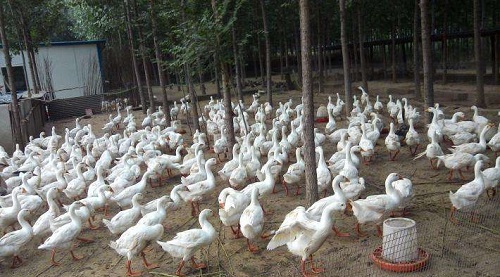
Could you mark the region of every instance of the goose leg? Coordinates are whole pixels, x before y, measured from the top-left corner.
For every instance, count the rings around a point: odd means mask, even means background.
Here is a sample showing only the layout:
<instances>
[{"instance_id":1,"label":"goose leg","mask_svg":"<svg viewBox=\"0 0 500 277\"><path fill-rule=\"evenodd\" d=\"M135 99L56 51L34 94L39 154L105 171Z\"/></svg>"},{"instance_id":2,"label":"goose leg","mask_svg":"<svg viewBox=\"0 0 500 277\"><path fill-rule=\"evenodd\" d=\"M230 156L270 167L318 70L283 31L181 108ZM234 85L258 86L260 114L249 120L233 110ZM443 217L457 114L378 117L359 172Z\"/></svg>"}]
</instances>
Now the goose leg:
<instances>
[{"instance_id":1,"label":"goose leg","mask_svg":"<svg viewBox=\"0 0 500 277\"><path fill-rule=\"evenodd\" d=\"M420 144L417 144L413 152L412 151L412 156L415 156L417 152L418 147L419 149Z\"/></svg>"},{"instance_id":2,"label":"goose leg","mask_svg":"<svg viewBox=\"0 0 500 277\"><path fill-rule=\"evenodd\" d=\"M18 256L16 255L14 255L12 260L12 264L11 264L10 268L17 268L22 262Z\"/></svg>"},{"instance_id":3,"label":"goose leg","mask_svg":"<svg viewBox=\"0 0 500 277\"><path fill-rule=\"evenodd\" d=\"M454 214L456 210L456 209L453 205L450 210L450 213L449 218L450 222L451 222L456 225L458 224L458 222L454 216Z\"/></svg>"},{"instance_id":4,"label":"goose leg","mask_svg":"<svg viewBox=\"0 0 500 277\"><path fill-rule=\"evenodd\" d=\"M321 268L315 267L312 254L310 255L311 271L316 274L321 273L325 271L324 268Z\"/></svg>"},{"instance_id":5,"label":"goose leg","mask_svg":"<svg viewBox=\"0 0 500 277\"><path fill-rule=\"evenodd\" d=\"M256 246L251 244L249 240L250 239L247 239L247 243L248 249L251 253L255 253L260 249Z\"/></svg>"},{"instance_id":6,"label":"goose leg","mask_svg":"<svg viewBox=\"0 0 500 277\"><path fill-rule=\"evenodd\" d=\"M367 234L361 231L360 226L359 222L358 224L357 222L355 228L357 235L358 233L358 236L362 237L367 236Z\"/></svg>"},{"instance_id":7,"label":"goose leg","mask_svg":"<svg viewBox=\"0 0 500 277\"><path fill-rule=\"evenodd\" d=\"M400 150L398 149L395 153L393 157L392 156L392 160L393 162L398 154L399 154Z\"/></svg>"},{"instance_id":8,"label":"goose leg","mask_svg":"<svg viewBox=\"0 0 500 277\"><path fill-rule=\"evenodd\" d=\"M70 250L70 251L72 258L74 261L80 260L84 257L79 257L74 254L73 250Z\"/></svg>"},{"instance_id":9,"label":"goose leg","mask_svg":"<svg viewBox=\"0 0 500 277\"><path fill-rule=\"evenodd\" d=\"M283 180L282 184L285 191L286 196L290 195L289 194L288 187L287 186L287 182L286 184L285 180Z\"/></svg>"},{"instance_id":10,"label":"goose leg","mask_svg":"<svg viewBox=\"0 0 500 277\"><path fill-rule=\"evenodd\" d=\"M93 225L90 217L88 219L89 227L91 230L95 230L99 229L99 226L95 226Z\"/></svg>"},{"instance_id":11,"label":"goose leg","mask_svg":"<svg viewBox=\"0 0 500 277\"><path fill-rule=\"evenodd\" d=\"M295 195L297 196L301 194L300 192L300 188L301 188L299 184L297 184L297 187Z\"/></svg>"},{"instance_id":12,"label":"goose leg","mask_svg":"<svg viewBox=\"0 0 500 277\"><path fill-rule=\"evenodd\" d=\"M461 178L461 179L465 181L465 177L464 177L462 172L460 168L458 171Z\"/></svg>"},{"instance_id":13,"label":"goose leg","mask_svg":"<svg viewBox=\"0 0 500 277\"><path fill-rule=\"evenodd\" d=\"M152 264L148 263L147 259L146 261L145 253L143 252L141 252L141 258L142 256L143 265L148 269L152 269L157 268L160 266L157 264Z\"/></svg>"},{"instance_id":14,"label":"goose leg","mask_svg":"<svg viewBox=\"0 0 500 277\"><path fill-rule=\"evenodd\" d=\"M80 237L77 237L77 240L81 241L85 243L89 243L94 242L94 240Z\"/></svg>"},{"instance_id":15,"label":"goose leg","mask_svg":"<svg viewBox=\"0 0 500 277\"><path fill-rule=\"evenodd\" d=\"M448 180L451 181L453 176L453 169L450 169L449 171Z\"/></svg>"},{"instance_id":16,"label":"goose leg","mask_svg":"<svg viewBox=\"0 0 500 277\"><path fill-rule=\"evenodd\" d=\"M194 260L194 256L192 257L191 258L192 267L196 269L203 269L207 267L206 264L202 263L196 263L195 258Z\"/></svg>"},{"instance_id":17,"label":"goose leg","mask_svg":"<svg viewBox=\"0 0 500 277\"><path fill-rule=\"evenodd\" d=\"M348 237L351 235L348 233L343 233L339 231L336 227L334 227L332 228L334 232L337 237Z\"/></svg>"},{"instance_id":18,"label":"goose leg","mask_svg":"<svg viewBox=\"0 0 500 277\"><path fill-rule=\"evenodd\" d=\"M487 189L487 195L489 200L491 200L495 197L496 193L496 188L491 188Z\"/></svg>"},{"instance_id":19,"label":"goose leg","mask_svg":"<svg viewBox=\"0 0 500 277\"><path fill-rule=\"evenodd\" d=\"M54 249L52 249L51 254L51 261L52 265L57 266L58 266L60 265L61 264L55 261L55 256L56 250Z\"/></svg>"},{"instance_id":20,"label":"goose leg","mask_svg":"<svg viewBox=\"0 0 500 277\"><path fill-rule=\"evenodd\" d=\"M272 215L273 213L273 211L268 210L267 212L264 208L264 206L261 202L261 207L264 213L264 215Z\"/></svg>"},{"instance_id":21,"label":"goose leg","mask_svg":"<svg viewBox=\"0 0 500 277\"><path fill-rule=\"evenodd\" d=\"M185 275L181 273L181 269L182 269L185 263L184 259L183 261L182 259L178 266L176 273L177 276L185 276Z\"/></svg>"},{"instance_id":22,"label":"goose leg","mask_svg":"<svg viewBox=\"0 0 500 277\"><path fill-rule=\"evenodd\" d=\"M434 163L434 159L430 158L432 159L429 159L430 164L432 169L436 170L437 168L436 166L435 168L433 161Z\"/></svg>"},{"instance_id":23,"label":"goose leg","mask_svg":"<svg viewBox=\"0 0 500 277\"><path fill-rule=\"evenodd\" d=\"M141 276L142 274L142 272L136 271L138 272L133 272L131 268L131 260L128 260L126 263L127 272L127 276Z\"/></svg>"},{"instance_id":24,"label":"goose leg","mask_svg":"<svg viewBox=\"0 0 500 277\"><path fill-rule=\"evenodd\" d=\"M231 229L234 236L235 236L234 239L239 239L241 236L240 227L239 223L238 226L236 230L234 230L233 226L230 226Z\"/></svg>"},{"instance_id":25,"label":"goose leg","mask_svg":"<svg viewBox=\"0 0 500 277\"><path fill-rule=\"evenodd\" d=\"M376 226L377 232L377 236L382 237L383 235L382 229L381 229L380 225L377 224Z\"/></svg>"},{"instance_id":26,"label":"goose leg","mask_svg":"<svg viewBox=\"0 0 500 277\"><path fill-rule=\"evenodd\" d=\"M194 204L191 200L191 208L192 206L191 213L192 217L196 217L196 209Z\"/></svg>"}]
</instances>

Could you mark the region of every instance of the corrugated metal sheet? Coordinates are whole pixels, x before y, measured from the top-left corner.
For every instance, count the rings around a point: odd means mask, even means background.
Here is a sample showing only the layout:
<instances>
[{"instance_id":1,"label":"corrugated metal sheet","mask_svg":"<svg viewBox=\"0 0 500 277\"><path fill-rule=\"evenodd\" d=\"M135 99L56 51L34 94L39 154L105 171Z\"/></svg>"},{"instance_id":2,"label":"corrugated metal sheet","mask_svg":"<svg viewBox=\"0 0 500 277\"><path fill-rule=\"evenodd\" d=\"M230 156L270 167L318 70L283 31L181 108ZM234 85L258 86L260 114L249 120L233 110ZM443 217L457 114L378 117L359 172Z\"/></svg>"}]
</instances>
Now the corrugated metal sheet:
<instances>
[{"instance_id":1,"label":"corrugated metal sheet","mask_svg":"<svg viewBox=\"0 0 500 277\"><path fill-rule=\"evenodd\" d=\"M85 115L85 109L92 109L94 113L100 113L101 107L102 95L92 95L90 96L86 96L78 97L63 99L57 99L53 100L48 103L49 111L49 115L51 120L55 120L73 117L76 117Z\"/></svg>"}]
</instances>

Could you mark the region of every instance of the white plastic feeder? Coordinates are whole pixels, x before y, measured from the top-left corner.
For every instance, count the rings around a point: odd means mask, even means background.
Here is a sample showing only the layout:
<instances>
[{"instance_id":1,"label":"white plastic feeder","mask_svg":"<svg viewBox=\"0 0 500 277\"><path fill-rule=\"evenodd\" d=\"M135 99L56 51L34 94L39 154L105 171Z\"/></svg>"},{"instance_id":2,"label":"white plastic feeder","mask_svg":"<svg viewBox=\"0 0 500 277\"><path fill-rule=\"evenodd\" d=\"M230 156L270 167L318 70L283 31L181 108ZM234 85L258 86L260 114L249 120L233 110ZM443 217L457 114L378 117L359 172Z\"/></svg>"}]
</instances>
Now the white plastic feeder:
<instances>
[{"instance_id":1,"label":"white plastic feeder","mask_svg":"<svg viewBox=\"0 0 500 277\"><path fill-rule=\"evenodd\" d=\"M416 224L414 220L406 218L388 218L383 223L383 234L382 257L386 260L395 263L408 262L418 260L419 256L418 249L417 235Z\"/></svg>"}]
</instances>

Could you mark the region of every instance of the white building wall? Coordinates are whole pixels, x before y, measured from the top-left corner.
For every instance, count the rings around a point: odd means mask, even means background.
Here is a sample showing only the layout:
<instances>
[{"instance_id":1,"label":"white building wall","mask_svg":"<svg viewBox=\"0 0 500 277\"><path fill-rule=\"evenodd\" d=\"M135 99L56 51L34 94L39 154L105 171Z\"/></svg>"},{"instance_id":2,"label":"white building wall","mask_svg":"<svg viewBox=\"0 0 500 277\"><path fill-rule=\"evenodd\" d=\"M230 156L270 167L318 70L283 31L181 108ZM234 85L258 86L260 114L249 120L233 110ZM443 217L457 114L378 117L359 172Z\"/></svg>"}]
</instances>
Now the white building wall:
<instances>
[{"instance_id":1,"label":"white building wall","mask_svg":"<svg viewBox=\"0 0 500 277\"><path fill-rule=\"evenodd\" d=\"M65 45L56 45L45 47L39 47L36 57L39 74L43 88L44 84L44 76L47 76L46 71L46 66L47 62L51 64L52 72L52 83L56 99L69 98L81 96L85 95L85 88L88 83L89 75L93 75L98 88L99 93L102 93L103 88L98 55L98 49L96 44L69 44ZM12 62L13 66L22 66L23 64L21 55L12 55ZM27 77L31 88L33 83L29 69L28 61L25 54L26 61ZM0 57L0 66L5 68L5 61L2 54ZM5 88L2 88L2 92L5 93Z\"/></svg>"}]
</instances>

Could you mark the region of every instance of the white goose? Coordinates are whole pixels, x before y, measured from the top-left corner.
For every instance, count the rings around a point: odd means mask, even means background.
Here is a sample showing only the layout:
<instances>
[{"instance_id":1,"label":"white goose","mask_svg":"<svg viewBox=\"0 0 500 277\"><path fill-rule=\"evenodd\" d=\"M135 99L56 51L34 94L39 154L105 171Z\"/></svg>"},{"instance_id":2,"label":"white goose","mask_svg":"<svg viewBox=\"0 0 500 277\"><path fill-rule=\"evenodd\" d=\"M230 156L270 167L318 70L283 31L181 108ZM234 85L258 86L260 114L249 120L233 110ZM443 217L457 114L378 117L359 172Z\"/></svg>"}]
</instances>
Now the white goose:
<instances>
[{"instance_id":1,"label":"white goose","mask_svg":"<svg viewBox=\"0 0 500 277\"><path fill-rule=\"evenodd\" d=\"M0 238L0 257L6 257L13 256L11 267L12 268L18 267L22 262L21 258L18 256L21 249L31 240L33 236L33 232L32 228L25 218L30 214L30 210L24 209L17 214L17 219L20 225L21 225L21 229L6 234Z\"/></svg>"},{"instance_id":2,"label":"white goose","mask_svg":"<svg viewBox=\"0 0 500 277\"><path fill-rule=\"evenodd\" d=\"M385 139L385 144L389 152L389 159L390 161L394 161L396 157L399 153L400 152L401 144L400 146L399 136L395 134L394 125L395 124L391 122L390 126L390 130L389 133ZM391 153L395 152L394 155Z\"/></svg>"},{"instance_id":3,"label":"white goose","mask_svg":"<svg viewBox=\"0 0 500 277\"><path fill-rule=\"evenodd\" d=\"M340 186L340 183L345 180L345 177L341 175L337 175L332 182L332 186L334 193L332 196L327 197L320 199L308 208L306 212L307 213L307 217L311 219L316 221L320 221L324 210L331 204L336 203L342 204L346 207L348 198L346 196ZM339 232L335 227L333 229L336 235L340 237L345 237L350 235L348 234Z\"/></svg>"},{"instance_id":4,"label":"white goose","mask_svg":"<svg viewBox=\"0 0 500 277\"><path fill-rule=\"evenodd\" d=\"M171 204L169 197L164 195L158 199L156 211L153 211L144 215L137 223L138 225L140 224L145 225L152 226L156 224L163 224L163 222L166 218L166 213L167 209Z\"/></svg>"},{"instance_id":5,"label":"white goose","mask_svg":"<svg viewBox=\"0 0 500 277\"><path fill-rule=\"evenodd\" d=\"M182 199L180 195L179 196L179 191L183 190L187 190L186 186L182 184L180 184L173 187L169 195L171 201L168 207L169 209L174 211L179 209L182 203ZM162 200L162 197L159 197L141 206L141 213L143 216L156 210L157 210L157 205L158 201Z\"/></svg>"},{"instance_id":6,"label":"white goose","mask_svg":"<svg viewBox=\"0 0 500 277\"><path fill-rule=\"evenodd\" d=\"M347 151L346 154L346 158L343 169L338 174L345 176L348 180L353 181L358 179L359 178L358 171L356 164L354 164L352 156L355 154L353 152L360 146L352 146L352 148L350 143L349 142L347 146L348 148L346 149L351 149L351 151Z\"/></svg>"},{"instance_id":7,"label":"white goose","mask_svg":"<svg viewBox=\"0 0 500 277\"><path fill-rule=\"evenodd\" d=\"M109 246L115 250L119 255L127 257L126 267L127 271L127 276L138 276L142 275L141 272L133 272L131 268L131 262L133 257L141 254L144 266L148 269L158 268L158 265L148 263L145 256L144 250L152 241L156 241L163 235L164 229L162 225L158 224L153 226L141 225L135 225L128 229L115 241L110 242Z\"/></svg>"},{"instance_id":8,"label":"white goose","mask_svg":"<svg viewBox=\"0 0 500 277\"><path fill-rule=\"evenodd\" d=\"M335 119L333 115L333 110L331 109L327 109L328 111L328 122L325 127L325 134L327 135L332 134L336 127L336 125Z\"/></svg>"},{"instance_id":9,"label":"white goose","mask_svg":"<svg viewBox=\"0 0 500 277\"><path fill-rule=\"evenodd\" d=\"M246 239L248 248L250 252L254 253L258 251L258 247L252 245L252 241L256 239L261 236L263 230L264 220L264 213L263 209L258 200L259 194L258 188L253 187L251 195L251 201L249 205L244 209L240 217L239 223L241 232Z\"/></svg>"},{"instance_id":10,"label":"white goose","mask_svg":"<svg viewBox=\"0 0 500 277\"><path fill-rule=\"evenodd\" d=\"M469 154L476 155L474 154L485 152L487 147L486 142L486 137L485 139L486 132L487 132L495 126L491 123L487 123L483 128L480 134L479 141L479 143L473 142L460 145L453 146L453 149L448 149L452 152L456 152L457 151L467 153L471 153Z\"/></svg>"},{"instance_id":11,"label":"white goose","mask_svg":"<svg viewBox=\"0 0 500 277\"><path fill-rule=\"evenodd\" d=\"M397 208L401 202L401 196L392 185L393 182L401 178L397 173L390 173L386 179L385 184L386 194L376 195L372 195L364 199L359 199L355 201L350 200L354 216L357 218L356 231L360 236L364 236L360 229L360 224L371 223L375 223L377 228L379 237L383 234L379 224L383 221L384 217Z\"/></svg>"},{"instance_id":12,"label":"white goose","mask_svg":"<svg viewBox=\"0 0 500 277\"><path fill-rule=\"evenodd\" d=\"M323 192L326 197L327 190L331 183L332 177L330 172L325 161L324 156L323 147L319 146L315 148L315 150L319 155L319 160L318 165L316 169L317 177L318 188L318 192Z\"/></svg>"},{"instance_id":13,"label":"white goose","mask_svg":"<svg viewBox=\"0 0 500 277\"><path fill-rule=\"evenodd\" d=\"M0 231L6 232L5 231L6 229L15 223L17 219L17 215L21 209L21 207L20 203L18 199L18 195L22 192L20 187L17 187L13 189L11 196L13 205L10 207L0 208Z\"/></svg>"},{"instance_id":14,"label":"white goose","mask_svg":"<svg viewBox=\"0 0 500 277\"><path fill-rule=\"evenodd\" d=\"M46 239L44 243L37 248L40 249L48 249L52 250L51 261L54 266L60 265L55 260L56 249L69 249L73 260L78 260L82 258L74 255L73 251L74 245L73 240L77 238L80 233L82 229L82 223L80 217L76 215L75 210L80 207L84 206L81 202L77 201L72 203L69 209L69 214L72 221L58 228L50 237Z\"/></svg>"},{"instance_id":15,"label":"white goose","mask_svg":"<svg viewBox=\"0 0 500 277\"><path fill-rule=\"evenodd\" d=\"M362 156L365 163L366 164L370 162L375 153L374 150L374 145L373 141L367 138L367 133L366 129L365 124L361 125L362 134L361 141L360 139L359 145L361 148L361 156Z\"/></svg>"},{"instance_id":16,"label":"white goose","mask_svg":"<svg viewBox=\"0 0 500 277\"><path fill-rule=\"evenodd\" d=\"M180 191L178 192L182 199L186 202L190 202L192 207L192 211L191 212L194 217L199 211L199 203L204 197L206 195L210 193L214 190L216 185L215 178L212 171L212 166L216 164L215 158L212 158L205 162L205 170L207 174L207 179L187 186L187 191Z\"/></svg>"},{"instance_id":17,"label":"white goose","mask_svg":"<svg viewBox=\"0 0 500 277\"><path fill-rule=\"evenodd\" d=\"M252 192L254 188L257 188L259 192L260 197L263 198L263 197L268 195L273 191L275 184L275 180L270 169L272 165L278 164L278 161L274 160L271 164L264 165L263 169L265 173L265 179L262 181L256 182L248 185L241 191L249 197L251 197Z\"/></svg>"},{"instance_id":18,"label":"white goose","mask_svg":"<svg viewBox=\"0 0 500 277\"><path fill-rule=\"evenodd\" d=\"M143 199L143 193L138 193L132 197L132 208L118 212L111 220L105 219L101 219L110 232L116 235L120 235L121 234L134 225L135 225L140 218L141 214L141 205L138 201Z\"/></svg>"},{"instance_id":19,"label":"white goose","mask_svg":"<svg viewBox=\"0 0 500 277\"><path fill-rule=\"evenodd\" d=\"M46 197L49 209L39 217L33 225L33 235L36 236L44 237L50 234L51 232L50 226L50 222L60 215L60 210L58 205L56 202L56 198L58 194L58 188L51 188L47 193Z\"/></svg>"},{"instance_id":20,"label":"white goose","mask_svg":"<svg viewBox=\"0 0 500 277\"><path fill-rule=\"evenodd\" d=\"M414 196L413 185L411 180L407 178L399 178L401 179L395 181L391 184L396 190L400 195L401 199L398 209L402 210L402 216L406 216L406 209L410 202L413 198Z\"/></svg>"},{"instance_id":21,"label":"white goose","mask_svg":"<svg viewBox=\"0 0 500 277\"><path fill-rule=\"evenodd\" d=\"M297 189L295 195L298 195L300 191L300 186L299 181L301 181L303 176L304 176L305 170L305 164L303 159L301 155L301 149L300 147L296 149L296 163L292 164L289 166L287 171L283 176L283 181L282 185L283 185L286 192L287 197L288 195L288 188L287 184L297 184Z\"/></svg>"},{"instance_id":22,"label":"white goose","mask_svg":"<svg viewBox=\"0 0 500 277\"><path fill-rule=\"evenodd\" d=\"M456 152L454 153L435 157L438 159L437 167L439 167L440 163L443 162L445 167L449 169L449 173L448 180L452 179L454 170L458 172L462 180L465 180L465 177L463 176L462 169L467 168L474 165L477 160L483 160L487 161L489 158L483 154L479 154L473 155L468 153L460 152Z\"/></svg>"},{"instance_id":23,"label":"white goose","mask_svg":"<svg viewBox=\"0 0 500 277\"><path fill-rule=\"evenodd\" d=\"M485 191L485 187L483 175L481 170L483 163L480 159L476 163L474 167L475 179L463 185L454 193L450 191L449 196L452 206L450 210L450 221L456 224L458 223L454 216L455 210L465 210L473 208L480 196Z\"/></svg>"},{"instance_id":24,"label":"white goose","mask_svg":"<svg viewBox=\"0 0 500 277\"><path fill-rule=\"evenodd\" d=\"M217 236L217 232L209 221L207 220L208 216L213 216L213 211L206 209L200 213L199 220L202 229L192 229L177 233L175 237L171 240L166 242L157 241L164 251L168 252L172 256L176 258L182 258L175 275L181 276L182 275L181 271L186 261L191 260L192 264L195 269L201 269L206 268L206 265L202 263L198 264L195 262L194 255L196 251L202 247L210 245L214 241Z\"/></svg>"},{"instance_id":25,"label":"white goose","mask_svg":"<svg viewBox=\"0 0 500 277\"><path fill-rule=\"evenodd\" d=\"M497 157L495 167L490 168L486 169L482 172L485 184L485 188L487 191L488 196L490 199L494 197L496 193L496 188L498 184L500 181L500 157Z\"/></svg>"},{"instance_id":26,"label":"white goose","mask_svg":"<svg viewBox=\"0 0 500 277\"><path fill-rule=\"evenodd\" d=\"M313 273L318 273L324 270L314 267L313 258L313 254L319 249L329 236L334 225L334 219L333 215L338 212L345 210L345 204L341 203L333 203L323 210L320 221L312 220L308 218L304 207L300 206L288 213L280 227L267 246L267 250L272 250L282 245L286 244L289 251L293 254L301 257L301 272L303 276L310 276L305 267L308 257L311 261L311 269Z\"/></svg>"},{"instance_id":27,"label":"white goose","mask_svg":"<svg viewBox=\"0 0 500 277\"><path fill-rule=\"evenodd\" d=\"M219 207L219 216L222 223L226 226L230 227L232 232L235 236L235 238L240 238L240 226L239 221L244 209L250 204L251 198L245 194L232 188L229 187L222 190L219 195L218 199ZM233 226L237 226L236 231Z\"/></svg>"},{"instance_id":28,"label":"white goose","mask_svg":"<svg viewBox=\"0 0 500 277\"><path fill-rule=\"evenodd\" d=\"M247 175L247 170L245 165L243 162L243 154L241 151L238 156L238 167L234 169L230 176L229 181L230 186L234 188L239 188L243 186L246 182L248 176Z\"/></svg>"},{"instance_id":29,"label":"white goose","mask_svg":"<svg viewBox=\"0 0 500 277\"><path fill-rule=\"evenodd\" d=\"M256 156L261 154L259 152L255 150L253 144L250 148L251 160L245 164L247 172L247 175L248 179L252 178L256 179L257 177L257 171L259 171L261 167L260 157Z\"/></svg>"},{"instance_id":30,"label":"white goose","mask_svg":"<svg viewBox=\"0 0 500 277\"><path fill-rule=\"evenodd\" d=\"M409 125L410 125L405 137L405 141L409 148L411 155L415 155L417 150L420 145L420 137L418 133L414 128L414 126L413 119L409 119ZM412 147L416 147L413 150Z\"/></svg>"},{"instance_id":31,"label":"white goose","mask_svg":"<svg viewBox=\"0 0 500 277\"><path fill-rule=\"evenodd\" d=\"M498 155L498 153L500 150L500 122L499 125L497 129L497 133L491 138L487 144L488 147L494 152L495 152L495 155ZM500 111L499 114L500 116Z\"/></svg>"},{"instance_id":32,"label":"white goose","mask_svg":"<svg viewBox=\"0 0 500 277\"><path fill-rule=\"evenodd\" d=\"M141 179L137 184L130 186L126 188L118 194L116 195L111 195L110 200L116 203L123 209L123 208L131 206L132 202L132 198L135 194L144 192L147 182L148 179L152 173L152 172L148 170L144 174Z\"/></svg>"}]
</instances>

